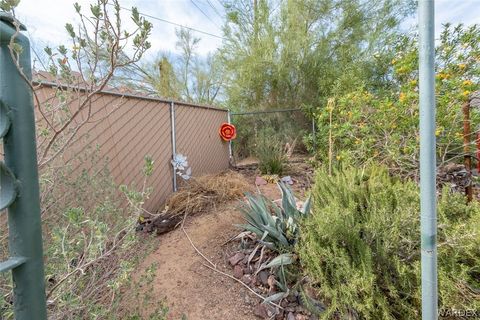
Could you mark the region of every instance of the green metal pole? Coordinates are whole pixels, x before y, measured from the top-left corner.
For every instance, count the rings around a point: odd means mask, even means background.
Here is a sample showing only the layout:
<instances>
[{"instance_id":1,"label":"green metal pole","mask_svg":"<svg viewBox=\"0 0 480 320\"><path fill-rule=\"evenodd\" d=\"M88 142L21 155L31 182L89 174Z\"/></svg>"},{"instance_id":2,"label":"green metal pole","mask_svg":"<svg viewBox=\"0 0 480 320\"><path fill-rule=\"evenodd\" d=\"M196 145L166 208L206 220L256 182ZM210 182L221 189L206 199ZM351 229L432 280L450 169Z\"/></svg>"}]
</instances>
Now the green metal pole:
<instances>
[{"instance_id":1,"label":"green metal pole","mask_svg":"<svg viewBox=\"0 0 480 320\"><path fill-rule=\"evenodd\" d=\"M434 57L435 53L434 40L434 0L419 0L418 5L419 29L419 79L420 101L420 193L421 215L421 269L422 291L422 320L438 319L438 295L437 272L437 245L436 240L437 228L436 205L436 163L435 114L435 70Z\"/></svg>"},{"instance_id":2,"label":"green metal pole","mask_svg":"<svg viewBox=\"0 0 480 320\"><path fill-rule=\"evenodd\" d=\"M12 18L2 13L0 17L0 98L9 110L10 126L4 138L5 163L18 182L17 195L15 199L8 207L9 239L10 263L6 268L11 268L14 285L14 304L15 320L47 320L45 290L39 192L38 171L37 167L34 110L31 89L21 76L10 54L9 43L16 30L11 22ZM21 48L19 63L25 75L31 79L30 43L27 37L20 33L16 35L15 41Z\"/></svg>"}]
</instances>

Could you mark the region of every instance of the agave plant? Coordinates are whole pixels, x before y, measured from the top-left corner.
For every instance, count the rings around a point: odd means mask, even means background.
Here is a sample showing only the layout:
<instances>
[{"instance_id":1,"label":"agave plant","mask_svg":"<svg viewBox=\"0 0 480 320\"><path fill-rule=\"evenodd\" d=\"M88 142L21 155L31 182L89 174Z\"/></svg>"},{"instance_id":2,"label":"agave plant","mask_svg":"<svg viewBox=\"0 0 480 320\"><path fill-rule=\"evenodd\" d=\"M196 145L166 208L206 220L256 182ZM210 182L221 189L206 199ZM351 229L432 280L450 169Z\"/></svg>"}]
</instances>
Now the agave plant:
<instances>
[{"instance_id":1,"label":"agave plant","mask_svg":"<svg viewBox=\"0 0 480 320\"><path fill-rule=\"evenodd\" d=\"M301 208L297 208L297 204L294 196L290 188L281 181L278 185L282 194L282 198L281 207L261 194L246 194L247 202L240 210L244 213L247 223L240 226L241 227L256 234L262 244L275 251L282 251L286 249L292 249L298 237L299 228L298 222L309 214L311 205L310 196Z\"/></svg>"}]
</instances>

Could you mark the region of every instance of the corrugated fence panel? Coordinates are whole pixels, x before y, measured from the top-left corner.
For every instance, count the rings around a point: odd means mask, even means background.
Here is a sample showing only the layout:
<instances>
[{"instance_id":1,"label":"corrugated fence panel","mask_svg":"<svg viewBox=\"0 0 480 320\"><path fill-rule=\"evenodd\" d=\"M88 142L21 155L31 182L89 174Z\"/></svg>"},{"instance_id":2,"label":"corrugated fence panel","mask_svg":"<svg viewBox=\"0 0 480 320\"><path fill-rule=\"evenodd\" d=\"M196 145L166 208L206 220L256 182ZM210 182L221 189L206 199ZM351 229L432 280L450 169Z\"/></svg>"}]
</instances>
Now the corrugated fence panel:
<instances>
[{"instance_id":1,"label":"corrugated fence panel","mask_svg":"<svg viewBox=\"0 0 480 320\"><path fill-rule=\"evenodd\" d=\"M227 169L229 166L228 143L224 142L219 135L219 129L222 123L227 122L227 112L220 110L194 107L190 106L177 104L175 108L176 132L176 147L177 153L186 155L190 166L192 167L192 176L198 176L204 174L215 173Z\"/></svg>"},{"instance_id":2,"label":"corrugated fence panel","mask_svg":"<svg viewBox=\"0 0 480 320\"><path fill-rule=\"evenodd\" d=\"M140 97L107 93L101 93L92 98L90 119L81 128L61 158L63 162L71 165L75 172L94 169L106 163L114 180L118 185L125 184L140 190L143 184L143 175L144 157L148 155L154 159L154 171L147 184L154 189L150 198L145 204L145 208L153 213L159 210L166 199L173 191L172 178L173 172L171 164L172 152L170 103L159 100ZM222 141L218 133L219 126L227 120L227 111L175 103L176 146L177 152L187 156L194 176L222 171L229 167L228 144ZM55 95L56 90L49 86L42 86L35 91L44 107L46 101L57 106L59 99ZM73 94L69 102L71 110L76 110L79 102L86 97L85 93ZM80 113L75 123L80 123L88 117L88 107ZM91 154L86 150L96 150L95 158L84 157L85 154ZM37 123L44 121L37 108Z\"/></svg>"}]
</instances>

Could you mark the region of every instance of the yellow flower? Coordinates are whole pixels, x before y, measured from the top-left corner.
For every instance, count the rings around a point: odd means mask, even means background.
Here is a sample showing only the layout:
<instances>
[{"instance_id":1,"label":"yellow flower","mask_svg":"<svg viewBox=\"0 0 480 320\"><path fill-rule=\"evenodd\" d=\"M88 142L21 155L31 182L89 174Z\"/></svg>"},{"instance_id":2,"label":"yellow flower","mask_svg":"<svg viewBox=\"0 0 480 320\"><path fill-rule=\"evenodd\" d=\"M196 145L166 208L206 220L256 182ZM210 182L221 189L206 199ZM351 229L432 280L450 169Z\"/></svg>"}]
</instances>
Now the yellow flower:
<instances>
[{"instance_id":1,"label":"yellow flower","mask_svg":"<svg viewBox=\"0 0 480 320\"><path fill-rule=\"evenodd\" d=\"M355 141L355 144L358 144L356 145L360 144L360 139L357 138Z\"/></svg>"},{"instance_id":2,"label":"yellow flower","mask_svg":"<svg viewBox=\"0 0 480 320\"><path fill-rule=\"evenodd\" d=\"M437 77L443 80L443 79L447 79L450 78L450 74L441 72L437 74Z\"/></svg>"},{"instance_id":3,"label":"yellow flower","mask_svg":"<svg viewBox=\"0 0 480 320\"><path fill-rule=\"evenodd\" d=\"M350 110L347 114L350 119L352 116L353 115L351 111Z\"/></svg>"},{"instance_id":4,"label":"yellow flower","mask_svg":"<svg viewBox=\"0 0 480 320\"><path fill-rule=\"evenodd\" d=\"M341 156L339 155L337 155L336 158L337 160L341 160Z\"/></svg>"},{"instance_id":5,"label":"yellow flower","mask_svg":"<svg viewBox=\"0 0 480 320\"><path fill-rule=\"evenodd\" d=\"M399 100L400 102L404 102L406 98L406 97L405 93L401 92L399 96Z\"/></svg>"},{"instance_id":6,"label":"yellow flower","mask_svg":"<svg viewBox=\"0 0 480 320\"><path fill-rule=\"evenodd\" d=\"M459 64L459 68L462 70L466 68L466 65L462 63L463 64Z\"/></svg>"},{"instance_id":7,"label":"yellow flower","mask_svg":"<svg viewBox=\"0 0 480 320\"><path fill-rule=\"evenodd\" d=\"M469 86L473 84L474 83L470 80L464 80L463 83L464 86Z\"/></svg>"},{"instance_id":8,"label":"yellow flower","mask_svg":"<svg viewBox=\"0 0 480 320\"><path fill-rule=\"evenodd\" d=\"M394 58L391 62L392 65L396 64L397 60L395 59Z\"/></svg>"},{"instance_id":9,"label":"yellow flower","mask_svg":"<svg viewBox=\"0 0 480 320\"><path fill-rule=\"evenodd\" d=\"M417 80L411 80L410 83L412 86L416 86L417 84Z\"/></svg>"},{"instance_id":10,"label":"yellow flower","mask_svg":"<svg viewBox=\"0 0 480 320\"><path fill-rule=\"evenodd\" d=\"M469 90L465 90L463 93L463 96L468 97L469 96L471 92Z\"/></svg>"},{"instance_id":11,"label":"yellow flower","mask_svg":"<svg viewBox=\"0 0 480 320\"><path fill-rule=\"evenodd\" d=\"M437 127L435 132L435 136L439 136L444 130L445 129L441 126Z\"/></svg>"}]
</instances>

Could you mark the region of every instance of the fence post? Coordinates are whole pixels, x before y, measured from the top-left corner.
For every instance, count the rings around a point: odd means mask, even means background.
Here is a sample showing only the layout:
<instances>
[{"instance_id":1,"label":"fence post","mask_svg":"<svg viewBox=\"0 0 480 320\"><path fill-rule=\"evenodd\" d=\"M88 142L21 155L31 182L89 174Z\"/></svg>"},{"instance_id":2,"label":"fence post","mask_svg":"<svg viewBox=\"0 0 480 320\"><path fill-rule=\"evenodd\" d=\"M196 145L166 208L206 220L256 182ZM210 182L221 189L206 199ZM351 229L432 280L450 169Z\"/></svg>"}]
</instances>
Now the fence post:
<instances>
[{"instance_id":1,"label":"fence post","mask_svg":"<svg viewBox=\"0 0 480 320\"><path fill-rule=\"evenodd\" d=\"M233 157L232 144L232 140L229 140L229 146L228 144L229 150L229 161L232 166L233 164ZM231 111L229 110L227 110L227 120L228 124L231 124Z\"/></svg>"},{"instance_id":2,"label":"fence post","mask_svg":"<svg viewBox=\"0 0 480 320\"><path fill-rule=\"evenodd\" d=\"M5 163L0 166L1 180L0 208L8 208L9 240L9 253L10 257L7 261L0 263L0 271L12 270L15 319L20 320L34 319L42 320L47 319L44 274L38 175L36 151L36 142L34 112L31 88L20 73L15 62L12 58L9 47L10 41L14 37L15 48L21 48L18 57L18 63L26 77L31 80L31 68L30 45L27 37L16 30L13 17L4 13L0 13L0 81L1 121L5 126L0 131L4 140ZM20 31L26 28L20 25Z\"/></svg>"},{"instance_id":3,"label":"fence post","mask_svg":"<svg viewBox=\"0 0 480 320\"><path fill-rule=\"evenodd\" d=\"M171 124L171 136L172 142L171 140L172 146L172 160L174 160L176 155L176 138L175 117L175 104L172 100L170 104ZM173 176L172 180L173 186L173 191L176 192L177 190L177 176L175 167L173 167Z\"/></svg>"}]
</instances>

